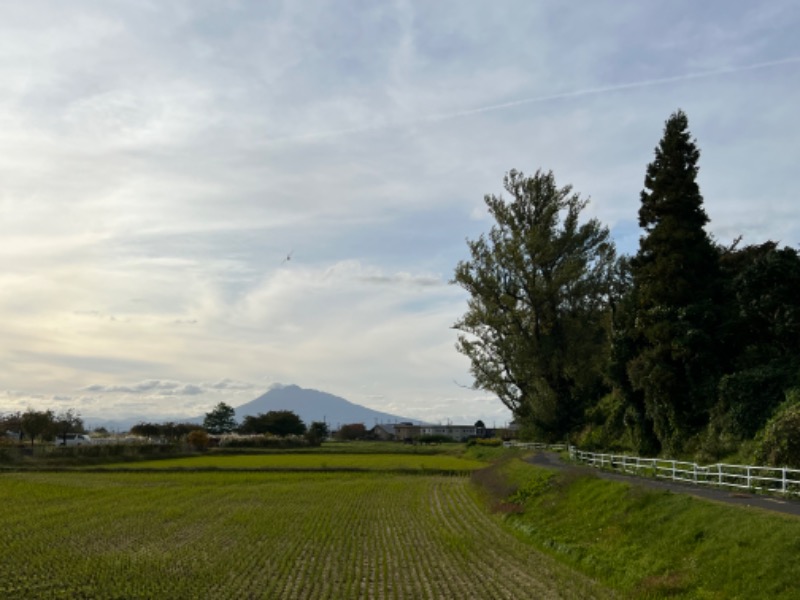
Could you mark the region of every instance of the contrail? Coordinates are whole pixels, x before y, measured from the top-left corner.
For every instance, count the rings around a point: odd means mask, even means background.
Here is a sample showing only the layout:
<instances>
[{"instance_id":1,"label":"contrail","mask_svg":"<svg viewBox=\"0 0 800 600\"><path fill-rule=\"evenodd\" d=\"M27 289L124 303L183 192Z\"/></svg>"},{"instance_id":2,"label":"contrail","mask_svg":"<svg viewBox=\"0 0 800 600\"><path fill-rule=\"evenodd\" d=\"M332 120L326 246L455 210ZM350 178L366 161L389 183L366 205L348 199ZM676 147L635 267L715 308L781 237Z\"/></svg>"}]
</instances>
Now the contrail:
<instances>
[{"instance_id":1,"label":"contrail","mask_svg":"<svg viewBox=\"0 0 800 600\"><path fill-rule=\"evenodd\" d=\"M674 76L598 87L520 99L512 101L446 113L423 116L413 119L335 130L321 131L270 139L267 143L312 141L312 140L337 137L427 123L438 122L491 112L500 111L525 105L548 102L556 100L577 98L633 89L652 87L673 83L714 77L724 75L769 68L783 65L800 63L800 55L777 60L758 63L749 65L729 67Z\"/></svg>"},{"instance_id":2,"label":"contrail","mask_svg":"<svg viewBox=\"0 0 800 600\"><path fill-rule=\"evenodd\" d=\"M434 115L423 118L419 121L439 121L506 109L528 104L544 102L561 99L567 99L633 89L650 87L672 83L761 69L788 64L800 63L800 56L778 60L737 67L732 67L662 78L613 85L522 99L503 103L439 115Z\"/></svg>"}]
</instances>

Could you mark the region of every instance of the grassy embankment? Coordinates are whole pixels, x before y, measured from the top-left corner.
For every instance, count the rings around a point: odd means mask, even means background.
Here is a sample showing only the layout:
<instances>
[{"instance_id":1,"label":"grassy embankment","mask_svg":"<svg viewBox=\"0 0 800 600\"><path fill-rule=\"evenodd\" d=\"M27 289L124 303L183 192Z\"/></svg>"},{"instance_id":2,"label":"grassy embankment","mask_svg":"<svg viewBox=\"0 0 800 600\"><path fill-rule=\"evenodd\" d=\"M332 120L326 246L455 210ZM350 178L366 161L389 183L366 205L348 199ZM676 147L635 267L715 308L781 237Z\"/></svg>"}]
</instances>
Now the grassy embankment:
<instances>
[{"instance_id":1,"label":"grassy embankment","mask_svg":"<svg viewBox=\"0 0 800 600\"><path fill-rule=\"evenodd\" d=\"M583 471L572 470L559 472L533 466L516 459L508 459L473 475L496 510L520 538L549 553L563 562L635 598L681 597L704 598L799 598L800 591L800 518L792 517L701 500L685 494L672 493L600 479Z\"/></svg>"}]
</instances>

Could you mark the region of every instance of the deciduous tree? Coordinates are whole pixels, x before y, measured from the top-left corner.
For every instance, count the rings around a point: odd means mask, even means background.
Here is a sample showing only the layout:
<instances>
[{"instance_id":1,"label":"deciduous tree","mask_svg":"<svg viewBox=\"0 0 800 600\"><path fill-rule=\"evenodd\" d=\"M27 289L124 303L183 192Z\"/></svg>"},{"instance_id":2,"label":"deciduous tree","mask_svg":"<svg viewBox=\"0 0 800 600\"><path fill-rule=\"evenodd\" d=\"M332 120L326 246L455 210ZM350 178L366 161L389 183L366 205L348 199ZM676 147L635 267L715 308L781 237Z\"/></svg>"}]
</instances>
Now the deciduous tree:
<instances>
[{"instance_id":1,"label":"deciduous tree","mask_svg":"<svg viewBox=\"0 0 800 600\"><path fill-rule=\"evenodd\" d=\"M204 429L210 433L215 434L220 434L229 433L236 429L237 424L235 418L235 409L224 402L219 402L213 410L206 414L203 425Z\"/></svg>"},{"instance_id":2,"label":"deciduous tree","mask_svg":"<svg viewBox=\"0 0 800 600\"><path fill-rule=\"evenodd\" d=\"M69 433L85 433L83 422L78 413L74 409L70 409L58 414L55 418L53 425L56 435L61 437L65 445L66 443L66 435Z\"/></svg>"},{"instance_id":3,"label":"deciduous tree","mask_svg":"<svg viewBox=\"0 0 800 600\"><path fill-rule=\"evenodd\" d=\"M337 436L339 440L349 441L365 439L367 435L367 431L365 425L362 423L355 423L351 424L346 424L341 426L337 432Z\"/></svg>"},{"instance_id":4,"label":"deciduous tree","mask_svg":"<svg viewBox=\"0 0 800 600\"><path fill-rule=\"evenodd\" d=\"M22 431L29 437L32 447L37 437L43 437L52 431L54 419L54 415L52 411L36 411L32 409L28 409L21 417L21 423Z\"/></svg>"},{"instance_id":5,"label":"deciduous tree","mask_svg":"<svg viewBox=\"0 0 800 600\"><path fill-rule=\"evenodd\" d=\"M570 190L572 186L558 187L552 172L537 171L532 178L512 169L503 180L511 201L489 194L484 200L495 222L488 234L468 243L471 259L457 264L453 282L469 292L468 311L453 327L461 332L456 348L470 359L474 387L495 393L520 421L532 427L543 438L561 438L581 421L585 407L602 395L603 381L601 374L608 331L609 298L615 249L607 228L594 219L581 223L581 213L588 203Z\"/></svg>"},{"instance_id":6,"label":"deciduous tree","mask_svg":"<svg viewBox=\"0 0 800 600\"><path fill-rule=\"evenodd\" d=\"M245 418L239 429L240 433L259 434L263 434L267 433L278 436L297 435L303 435L306 430L306 426L298 415L292 411L288 410L281 410L277 411L271 411L254 416L250 415Z\"/></svg>"},{"instance_id":7,"label":"deciduous tree","mask_svg":"<svg viewBox=\"0 0 800 600\"><path fill-rule=\"evenodd\" d=\"M311 445L319 446L329 435L329 428L326 422L314 421L309 426L305 435Z\"/></svg>"}]
</instances>

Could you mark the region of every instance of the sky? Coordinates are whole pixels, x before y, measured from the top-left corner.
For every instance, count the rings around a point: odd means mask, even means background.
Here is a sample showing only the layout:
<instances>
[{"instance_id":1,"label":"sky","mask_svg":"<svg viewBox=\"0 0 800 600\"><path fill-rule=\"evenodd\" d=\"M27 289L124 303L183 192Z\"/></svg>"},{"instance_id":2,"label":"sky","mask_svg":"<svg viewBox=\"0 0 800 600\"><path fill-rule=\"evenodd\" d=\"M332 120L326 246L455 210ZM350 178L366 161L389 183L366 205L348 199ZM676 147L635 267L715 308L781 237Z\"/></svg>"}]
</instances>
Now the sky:
<instances>
[{"instance_id":1,"label":"sky","mask_svg":"<svg viewBox=\"0 0 800 600\"><path fill-rule=\"evenodd\" d=\"M466 311L467 293L450 283L456 263L468 258L466 242L491 228L483 196L501 193L505 172L543 169L591 201L583 214L609 226L620 253L635 253L640 235L637 213L644 174L670 113L684 109L701 152L699 180L714 239L725 244L742 235L744 244L773 240L796 248L800 241L796 179L800 145L800 6L795 0L747 1L734 0L436 1L30 0L0 6L0 413L28 409L75 410L86 418L163 418L202 415L219 402L239 406L281 383L327 391L369 408L434 422L505 424L512 416L495 396L470 387L469 361L455 350L453 323Z\"/></svg>"}]
</instances>

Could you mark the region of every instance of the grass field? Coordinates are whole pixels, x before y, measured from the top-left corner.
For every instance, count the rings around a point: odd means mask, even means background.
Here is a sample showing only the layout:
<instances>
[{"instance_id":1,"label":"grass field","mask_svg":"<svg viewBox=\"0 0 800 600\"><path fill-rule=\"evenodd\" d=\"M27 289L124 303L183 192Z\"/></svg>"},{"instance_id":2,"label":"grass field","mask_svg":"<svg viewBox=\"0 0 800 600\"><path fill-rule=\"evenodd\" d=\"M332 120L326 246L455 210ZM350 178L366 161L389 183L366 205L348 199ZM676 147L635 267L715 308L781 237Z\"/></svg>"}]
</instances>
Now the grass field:
<instances>
[{"instance_id":1,"label":"grass field","mask_svg":"<svg viewBox=\"0 0 800 600\"><path fill-rule=\"evenodd\" d=\"M0 474L0 598L343 598L572 598L605 597L604 589L516 539L483 510L467 477L386 473L166 472L52 473L21 472Z\"/></svg>"},{"instance_id":2,"label":"grass field","mask_svg":"<svg viewBox=\"0 0 800 600\"><path fill-rule=\"evenodd\" d=\"M323 470L327 469L403 471L441 471L466 472L487 466L483 462L441 454L434 455L414 454L362 454L358 453L338 454L327 453L323 454L295 454L283 453L277 454L234 455L209 455L132 463L118 463L107 465L108 469L218 469L245 470L249 469L292 470Z\"/></svg>"}]
</instances>

